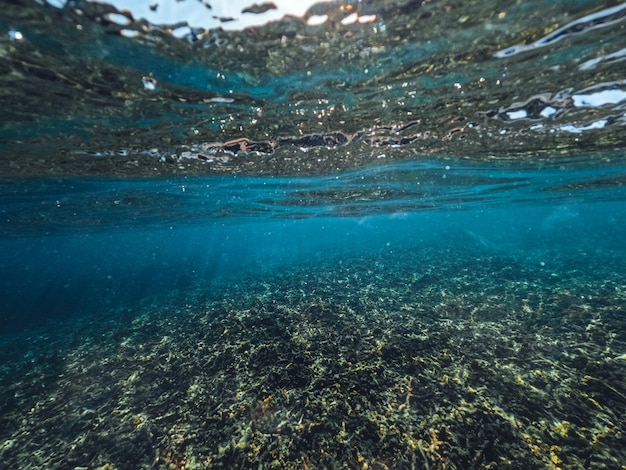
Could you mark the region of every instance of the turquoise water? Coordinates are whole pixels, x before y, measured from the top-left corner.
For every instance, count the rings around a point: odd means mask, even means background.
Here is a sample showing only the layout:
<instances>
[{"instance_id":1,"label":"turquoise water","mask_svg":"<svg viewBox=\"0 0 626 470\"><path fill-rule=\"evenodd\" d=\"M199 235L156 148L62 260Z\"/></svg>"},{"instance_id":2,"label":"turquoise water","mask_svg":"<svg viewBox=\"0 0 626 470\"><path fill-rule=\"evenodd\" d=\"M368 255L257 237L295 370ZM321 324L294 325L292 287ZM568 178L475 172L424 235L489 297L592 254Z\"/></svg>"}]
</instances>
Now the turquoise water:
<instances>
[{"instance_id":1,"label":"turquoise water","mask_svg":"<svg viewBox=\"0 0 626 470\"><path fill-rule=\"evenodd\" d=\"M503 2L401 1L320 3L304 15L242 30L243 4L231 22L226 4L214 4L208 18L196 13L187 24L165 25L155 14L191 8L190 1L140 5L56 1L9 2L0 16L0 97L5 108L0 125L0 468L149 469L260 468L441 469L624 469L626 464L626 114L624 4L613 2ZM280 13L285 4L252 8Z\"/></svg>"},{"instance_id":2,"label":"turquoise water","mask_svg":"<svg viewBox=\"0 0 626 470\"><path fill-rule=\"evenodd\" d=\"M5 331L54 318L58 321L93 309L122 308L126 303L199 284L287 269L294 263L349 257L367 258L369 252L394 257L406 251L475 247L492 253L539 260L549 252L580 259L581 269L594 269L594 252L623 259L624 191L620 181L626 173L626 167L612 163L592 169L507 164L502 166L435 160L425 162L384 165L323 177L204 177L141 180L61 179L3 183L2 268L8 274L2 286Z\"/></svg>"}]
</instances>

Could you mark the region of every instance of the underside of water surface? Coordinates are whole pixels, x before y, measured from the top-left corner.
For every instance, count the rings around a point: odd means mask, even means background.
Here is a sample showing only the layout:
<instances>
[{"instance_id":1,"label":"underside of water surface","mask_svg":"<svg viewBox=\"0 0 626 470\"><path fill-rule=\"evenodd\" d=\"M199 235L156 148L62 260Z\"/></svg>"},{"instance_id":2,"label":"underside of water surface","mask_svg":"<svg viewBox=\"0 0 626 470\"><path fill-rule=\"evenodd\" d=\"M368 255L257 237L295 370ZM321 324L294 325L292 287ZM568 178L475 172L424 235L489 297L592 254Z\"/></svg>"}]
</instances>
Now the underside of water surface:
<instances>
[{"instance_id":1,"label":"underside of water surface","mask_svg":"<svg viewBox=\"0 0 626 470\"><path fill-rule=\"evenodd\" d=\"M375 163L443 155L474 160L566 158L623 148L625 132L624 20L626 7L616 2L565 1L545 2L479 2L392 0L380 2L336 2L313 5L303 17L287 16L282 20L236 31L206 25L216 15L208 13L174 24L153 23L149 11L144 18L131 15L138 3L129 3L125 11L97 1L10 1L3 9L0 40L3 98L1 174L5 175L141 175L229 173L266 174L316 174Z\"/></svg>"},{"instance_id":2,"label":"underside of water surface","mask_svg":"<svg viewBox=\"0 0 626 470\"><path fill-rule=\"evenodd\" d=\"M0 469L245 469L626 469L626 4L615 1L475 1L435 0L226 2L190 0L8 0L0 13L0 390Z\"/></svg>"}]
</instances>

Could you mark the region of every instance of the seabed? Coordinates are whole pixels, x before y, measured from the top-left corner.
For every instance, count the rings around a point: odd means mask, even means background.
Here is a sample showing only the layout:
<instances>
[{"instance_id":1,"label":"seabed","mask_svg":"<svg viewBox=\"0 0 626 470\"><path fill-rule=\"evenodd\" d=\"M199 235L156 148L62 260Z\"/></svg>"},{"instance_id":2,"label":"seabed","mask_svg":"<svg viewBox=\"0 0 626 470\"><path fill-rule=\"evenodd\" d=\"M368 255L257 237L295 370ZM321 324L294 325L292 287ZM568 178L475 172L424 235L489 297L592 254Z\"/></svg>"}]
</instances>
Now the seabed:
<instances>
[{"instance_id":1,"label":"seabed","mask_svg":"<svg viewBox=\"0 0 626 470\"><path fill-rule=\"evenodd\" d=\"M1 353L0 461L5 468L174 469L214 468L483 469L625 469L626 463L626 283L619 260L596 252L564 258L549 252L532 259L475 252L424 251L304 264L281 271L225 283L207 283L104 316L83 315L33 331L5 338Z\"/></svg>"}]
</instances>

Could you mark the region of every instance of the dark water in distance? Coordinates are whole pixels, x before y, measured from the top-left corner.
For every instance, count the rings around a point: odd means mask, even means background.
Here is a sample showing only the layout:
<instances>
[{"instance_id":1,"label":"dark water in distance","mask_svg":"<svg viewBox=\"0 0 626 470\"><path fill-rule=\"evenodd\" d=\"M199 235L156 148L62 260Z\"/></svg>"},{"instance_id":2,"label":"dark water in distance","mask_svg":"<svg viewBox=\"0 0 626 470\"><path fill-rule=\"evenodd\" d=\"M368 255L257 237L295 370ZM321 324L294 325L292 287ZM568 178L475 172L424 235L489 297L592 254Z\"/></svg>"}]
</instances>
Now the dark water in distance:
<instances>
[{"instance_id":1,"label":"dark water in distance","mask_svg":"<svg viewBox=\"0 0 626 470\"><path fill-rule=\"evenodd\" d=\"M137 181L63 180L35 180L4 186L3 197L10 202L3 206L3 270L10 274L3 284L5 298L15 296L2 311L22 310L20 299L26 299L32 315L59 302L61 311L85 295L88 303L117 303L114 298L152 294L202 278L211 278L313 258L350 254L366 255L368 251L417 249L432 245L448 246L478 244L501 252L518 253L525 249L600 250L621 250L624 218L622 188L593 188L593 181L606 178L608 169L573 172L557 169L531 173L482 171L478 168L458 168L432 164L381 167L326 178L282 179L227 177Z\"/></svg>"},{"instance_id":2,"label":"dark water in distance","mask_svg":"<svg viewBox=\"0 0 626 470\"><path fill-rule=\"evenodd\" d=\"M470 468L623 469L626 456L626 197L625 111L626 3L585 1L479 2L427 1L337 2L313 6L305 16L238 31L199 24L162 26L144 18L98 2L5 1L0 18L0 96L5 110L0 120L0 468L371 468L466 469ZM156 5L159 11L192 1Z\"/></svg>"},{"instance_id":3,"label":"dark water in distance","mask_svg":"<svg viewBox=\"0 0 626 470\"><path fill-rule=\"evenodd\" d=\"M136 180L114 180L66 178L13 181L2 184L2 268L6 274L2 287L4 329L50 315L65 317L96 306L121 307L124 303L202 282L209 284L221 278L281 269L293 263L346 256L367 257L370 251L389 254L435 247L442 249L475 246L497 253L531 258L551 249L575 257L585 254L580 266L592 268L594 251L623 257L625 166L609 163L589 168L583 165L495 165L433 160L425 162L377 166L321 177L258 177L226 176Z\"/></svg>"}]
</instances>

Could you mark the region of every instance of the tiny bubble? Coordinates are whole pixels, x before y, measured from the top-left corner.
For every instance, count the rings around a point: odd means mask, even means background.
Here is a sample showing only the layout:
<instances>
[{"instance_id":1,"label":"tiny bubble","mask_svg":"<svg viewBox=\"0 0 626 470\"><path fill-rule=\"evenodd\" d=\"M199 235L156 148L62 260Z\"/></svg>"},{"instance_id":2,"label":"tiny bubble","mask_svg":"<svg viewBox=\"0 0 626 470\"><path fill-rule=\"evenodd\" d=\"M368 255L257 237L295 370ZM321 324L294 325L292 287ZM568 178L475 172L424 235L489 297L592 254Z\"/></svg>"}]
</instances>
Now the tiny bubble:
<instances>
[{"instance_id":1,"label":"tiny bubble","mask_svg":"<svg viewBox=\"0 0 626 470\"><path fill-rule=\"evenodd\" d=\"M142 76L142 82L145 90L154 91L157 89L157 81L152 77L148 76L144 76L143 78Z\"/></svg>"},{"instance_id":2,"label":"tiny bubble","mask_svg":"<svg viewBox=\"0 0 626 470\"><path fill-rule=\"evenodd\" d=\"M24 39L24 38L23 34L19 31L15 30L9 30L8 33L10 39L13 40L20 40Z\"/></svg>"}]
</instances>

